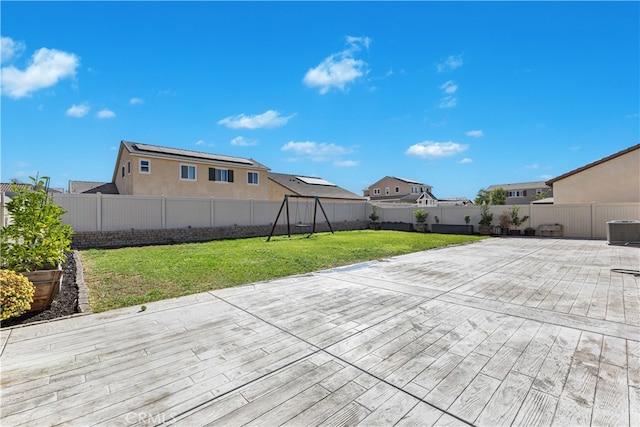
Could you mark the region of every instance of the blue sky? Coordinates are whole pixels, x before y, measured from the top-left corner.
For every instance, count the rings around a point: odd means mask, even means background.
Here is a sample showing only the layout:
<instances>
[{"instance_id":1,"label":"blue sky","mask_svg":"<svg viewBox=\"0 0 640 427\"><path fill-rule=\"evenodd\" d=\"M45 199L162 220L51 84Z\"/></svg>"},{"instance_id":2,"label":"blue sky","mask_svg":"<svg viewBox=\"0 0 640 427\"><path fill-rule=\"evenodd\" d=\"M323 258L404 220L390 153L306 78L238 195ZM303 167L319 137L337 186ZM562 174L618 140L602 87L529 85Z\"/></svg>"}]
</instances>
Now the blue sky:
<instances>
[{"instance_id":1,"label":"blue sky","mask_svg":"<svg viewBox=\"0 0 640 427\"><path fill-rule=\"evenodd\" d=\"M69 180L111 181L120 140L252 158L278 172L321 177L356 193L388 174L431 184L436 197L475 197L477 191L490 185L550 179L639 142L639 2L20 2L4 1L0 4L2 27L1 182L16 178L25 182L36 173L51 176L53 186L66 188Z\"/></svg>"}]
</instances>

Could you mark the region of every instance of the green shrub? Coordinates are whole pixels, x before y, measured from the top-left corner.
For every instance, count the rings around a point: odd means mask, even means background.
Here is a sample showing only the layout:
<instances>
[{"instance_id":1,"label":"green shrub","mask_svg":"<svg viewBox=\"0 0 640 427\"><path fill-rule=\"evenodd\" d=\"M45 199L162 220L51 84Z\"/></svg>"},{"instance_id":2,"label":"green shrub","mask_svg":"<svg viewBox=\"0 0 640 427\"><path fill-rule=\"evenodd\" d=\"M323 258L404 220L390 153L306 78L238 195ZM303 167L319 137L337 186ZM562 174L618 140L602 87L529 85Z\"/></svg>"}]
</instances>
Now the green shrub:
<instances>
[{"instance_id":1,"label":"green shrub","mask_svg":"<svg viewBox=\"0 0 640 427\"><path fill-rule=\"evenodd\" d=\"M6 205L11 222L0 230L0 254L2 267L16 271L31 271L45 268L55 268L66 260L66 254L70 249L71 239L73 232L71 226L62 222L62 216L65 212L61 207L55 204L48 191L49 177L31 177L32 183L31 188L25 188L12 185L12 191L16 193Z\"/></svg>"},{"instance_id":2,"label":"green shrub","mask_svg":"<svg viewBox=\"0 0 640 427\"><path fill-rule=\"evenodd\" d=\"M423 210L421 209L419 210L417 210L413 213L417 223L424 223L427 221L429 214Z\"/></svg>"},{"instance_id":3,"label":"green shrub","mask_svg":"<svg viewBox=\"0 0 640 427\"><path fill-rule=\"evenodd\" d=\"M0 320L5 320L12 317L19 316L31 308L35 291L35 286L24 276L11 270L2 269L0 272L0 312L1 310Z\"/></svg>"}]
</instances>

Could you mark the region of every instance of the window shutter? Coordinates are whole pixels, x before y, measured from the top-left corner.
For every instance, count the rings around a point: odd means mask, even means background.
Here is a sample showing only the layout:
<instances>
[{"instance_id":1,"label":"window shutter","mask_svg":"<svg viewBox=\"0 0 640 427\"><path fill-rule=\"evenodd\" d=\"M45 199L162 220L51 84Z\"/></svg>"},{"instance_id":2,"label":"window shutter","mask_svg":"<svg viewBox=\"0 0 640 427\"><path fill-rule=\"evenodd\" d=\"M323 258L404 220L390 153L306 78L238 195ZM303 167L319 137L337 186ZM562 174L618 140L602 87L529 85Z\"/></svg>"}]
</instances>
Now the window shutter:
<instances>
[{"instance_id":1,"label":"window shutter","mask_svg":"<svg viewBox=\"0 0 640 427\"><path fill-rule=\"evenodd\" d=\"M209 168L209 180L211 181L215 181L215 168Z\"/></svg>"},{"instance_id":2,"label":"window shutter","mask_svg":"<svg viewBox=\"0 0 640 427\"><path fill-rule=\"evenodd\" d=\"M228 169L228 182L234 182L234 171L230 169L229 171Z\"/></svg>"},{"instance_id":3,"label":"window shutter","mask_svg":"<svg viewBox=\"0 0 640 427\"><path fill-rule=\"evenodd\" d=\"M525 189L523 192L523 197L526 197L527 196L527 192Z\"/></svg>"}]
</instances>

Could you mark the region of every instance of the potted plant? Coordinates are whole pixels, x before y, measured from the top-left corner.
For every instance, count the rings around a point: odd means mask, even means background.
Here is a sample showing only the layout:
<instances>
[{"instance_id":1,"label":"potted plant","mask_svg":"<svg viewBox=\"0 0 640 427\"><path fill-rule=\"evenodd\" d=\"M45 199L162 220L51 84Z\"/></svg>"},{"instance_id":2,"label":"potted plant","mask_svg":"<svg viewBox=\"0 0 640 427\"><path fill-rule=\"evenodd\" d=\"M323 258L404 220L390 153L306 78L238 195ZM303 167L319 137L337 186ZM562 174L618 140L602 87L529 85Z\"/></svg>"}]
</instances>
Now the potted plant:
<instances>
[{"instance_id":1,"label":"potted plant","mask_svg":"<svg viewBox=\"0 0 640 427\"><path fill-rule=\"evenodd\" d=\"M36 290L30 312L43 311L49 307L62 281L62 265L70 248L73 231L70 225L62 223L62 216L65 212L62 208L56 205L49 194L49 177L36 178L32 179L31 189L15 185L11 186L14 194L6 205L10 220L9 224L0 229L0 251L2 268L20 273L28 278L35 286Z\"/></svg>"},{"instance_id":2,"label":"potted plant","mask_svg":"<svg viewBox=\"0 0 640 427\"><path fill-rule=\"evenodd\" d=\"M483 235L489 235L493 234L493 226L492 228L493 214L489 210L489 206L486 204L481 204L481 218L479 222L479 233Z\"/></svg>"},{"instance_id":3,"label":"potted plant","mask_svg":"<svg viewBox=\"0 0 640 427\"><path fill-rule=\"evenodd\" d=\"M519 211L520 207L513 205L509 213L511 222L514 228L510 231L511 235L520 235L519 227L529 218L528 214L522 217L519 217Z\"/></svg>"},{"instance_id":4,"label":"potted plant","mask_svg":"<svg viewBox=\"0 0 640 427\"><path fill-rule=\"evenodd\" d=\"M416 222L416 230L419 232L425 232L427 231L427 227L426 222L428 218L428 213L423 210L424 209L420 209L413 212Z\"/></svg>"},{"instance_id":5,"label":"potted plant","mask_svg":"<svg viewBox=\"0 0 640 427\"><path fill-rule=\"evenodd\" d=\"M470 217L469 215L465 215L464 220L466 225L467 223L467 226L470 222Z\"/></svg>"},{"instance_id":6,"label":"potted plant","mask_svg":"<svg viewBox=\"0 0 640 427\"><path fill-rule=\"evenodd\" d=\"M528 227L524 229L524 232L525 236L535 236L535 228L531 227Z\"/></svg>"},{"instance_id":7,"label":"potted plant","mask_svg":"<svg viewBox=\"0 0 640 427\"><path fill-rule=\"evenodd\" d=\"M500 214L499 218L499 222L501 230L501 234L504 235L508 235L509 233L509 229L511 225L511 217L510 212L505 210Z\"/></svg>"},{"instance_id":8,"label":"potted plant","mask_svg":"<svg viewBox=\"0 0 640 427\"><path fill-rule=\"evenodd\" d=\"M368 216L371 221L369 225L369 229L379 230L381 229L381 225L378 221L379 217L377 214L377 207L376 205L372 205L372 213Z\"/></svg>"}]
</instances>

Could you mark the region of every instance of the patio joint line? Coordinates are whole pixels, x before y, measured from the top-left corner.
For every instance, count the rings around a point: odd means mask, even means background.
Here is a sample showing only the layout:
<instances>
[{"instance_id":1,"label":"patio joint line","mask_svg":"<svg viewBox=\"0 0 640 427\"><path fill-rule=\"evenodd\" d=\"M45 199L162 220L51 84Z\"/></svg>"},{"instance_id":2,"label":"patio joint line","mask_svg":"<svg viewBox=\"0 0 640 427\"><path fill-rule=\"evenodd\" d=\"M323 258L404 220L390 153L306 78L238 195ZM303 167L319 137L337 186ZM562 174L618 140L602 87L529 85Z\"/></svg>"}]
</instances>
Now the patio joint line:
<instances>
[{"instance_id":1,"label":"patio joint line","mask_svg":"<svg viewBox=\"0 0 640 427\"><path fill-rule=\"evenodd\" d=\"M422 300L400 312L387 317L380 321L335 342L327 345L324 347L319 347L303 338L299 337L293 333L284 329L277 325L264 319L259 316L220 297L216 296L220 300L291 336L309 345L319 349L312 353L262 376L234 389L235 390L253 383L264 376L273 374L291 365L320 352L324 352L337 360L349 365L387 385L424 403L470 426L474 425L445 409L441 408L434 404L377 376L358 366L330 352L327 349L347 339L362 333L399 315L407 312L419 306L431 298L420 297ZM196 408L206 405L231 392L226 392L207 401L185 412L190 412Z\"/></svg>"}]
</instances>

